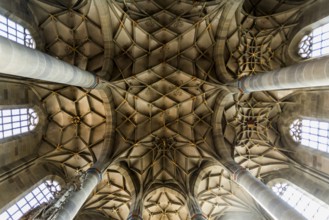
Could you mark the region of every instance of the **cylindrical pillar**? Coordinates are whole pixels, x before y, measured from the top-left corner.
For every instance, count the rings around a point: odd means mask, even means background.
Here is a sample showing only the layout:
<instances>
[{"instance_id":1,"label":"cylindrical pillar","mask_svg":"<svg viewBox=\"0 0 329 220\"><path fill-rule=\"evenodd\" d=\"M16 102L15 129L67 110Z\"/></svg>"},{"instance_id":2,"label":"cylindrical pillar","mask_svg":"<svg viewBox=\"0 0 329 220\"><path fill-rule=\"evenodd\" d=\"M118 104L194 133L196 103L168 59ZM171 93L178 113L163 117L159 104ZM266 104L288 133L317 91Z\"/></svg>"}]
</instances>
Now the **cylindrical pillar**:
<instances>
[{"instance_id":1,"label":"cylindrical pillar","mask_svg":"<svg viewBox=\"0 0 329 220\"><path fill-rule=\"evenodd\" d=\"M58 220L72 220L76 215L93 190L100 181L101 179L101 172L94 168L89 168L91 169L88 169L80 190L72 192L72 193L67 199L63 206L58 212L55 219Z\"/></svg>"},{"instance_id":2,"label":"cylindrical pillar","mask_svg":"<svg viewBox=\"0 0 329 220\"><path fill-rule=\"evenodd\" d=\"M188 194L187 201L187 203L191 219L192 220L207 220L207 219L203 214L201 208L198 203L195 197L190 194Z\"/></svg>"},{"instance_id":3,"label":"cylindrical pillar","mask_svg":"<svg viewBox=\"0 0 329 220\"><path fill-rule=\"evenodd\" d=\"M131 203L130 212L128 216L127 220L143 220L142 213L143 205L143 201L142 194L140 191L135 197Z\"/></svg>"},{"instance_id":4,"label":"cylindrical pillar","mask_svg":"<svg viewBox=\"0 0 329 220\"><path fill-rule=\"evenodd\" d=\"M5 74L41 80L58 83L82 87L85 88L94 88L98 84L96 76L86 71L80 69L65 62L28 47L19 44L0 36L0 64L1 68L0 72Z\"/></svg>"},{"instance_id":5,"label":"cylindrical pillar","mask_svg":"<svg viewBox=\"0 0 329 220\"><path fill-rule=\"evenodd\" d=\"M273 71L256 75L245 77L234 83L234 86L238 86L240 90L245 92L262 91L273 90L290 89L294 89L312 87L329 86L329 57L322 57L324 58L315 59Z\"/></svg>"},{"instance_id":6,"label":"cylindrical pillar","mask_svg":"<svg viewBox=\"0 0 329 220\"><path fill-rule=\"evenodd\" d=\"M252 176L250 172L246 170L239 165L233 161L228 162L224 165L231 171L234 181L235 181L246 190L246 192L250 194L258 203L260 205L275 219L279 220L284 219L296 219L301 220L306 219L305 217L283 200L277 195L268 187L260 181L253 176Z\"/></svg>"}]
</instances>

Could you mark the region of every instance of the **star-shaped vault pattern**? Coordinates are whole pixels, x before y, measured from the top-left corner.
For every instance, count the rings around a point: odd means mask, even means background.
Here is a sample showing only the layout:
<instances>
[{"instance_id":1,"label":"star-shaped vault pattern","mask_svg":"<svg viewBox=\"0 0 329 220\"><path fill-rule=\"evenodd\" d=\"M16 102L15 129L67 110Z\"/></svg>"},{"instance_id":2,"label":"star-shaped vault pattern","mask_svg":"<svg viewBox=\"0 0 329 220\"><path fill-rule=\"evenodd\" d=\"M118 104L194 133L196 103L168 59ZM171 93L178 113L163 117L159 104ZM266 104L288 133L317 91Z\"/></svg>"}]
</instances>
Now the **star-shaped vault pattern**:
<instances>
[{"instance_id":1,"label":"star-shaped vault pattern","mask_svg":"<svg viewBox=\"0 0 329 220\"><path fill-rule=\"evenodd\" d=\"M271 70L287 64L284 55L291 31L300 15L300 9L310 1L290 7L289 1L269 0L278 3L272 9L259 0L215 0L211 1L169 0L69 0L30 0L28 4L36 20L42 41L38 46L49 54L103 78L109 100L103 100L99 90L35 83L32 87L39 97L43 105L48 124L42 139L39 154L42 159L55 164L62 168L68 178L91 167L105 153L110 165L103 174L103 179L85 203L81 213L97 212L101 216L111 219L126 219L132 204L138 193L143 191L143 219L190 219L185 197L189 190L196 196L204 215L211 219L225 218L235 212L247 216L259 216L259 208L249 196L231 180L227 172L219 164L201 172L197 187L190 189L194 175L208 163L219 160L218 150L227 147L231 150L234 160L259 178L271 171L288 167L289 160L280 146L278 133L275 124L285 103L285 99L272 93L263 92L248 94L232 95L228 98L220 97L228 92L224 84L238 78ZM218 136L213 126L221 127L222 133ZM224 146L218 146L217 139L223 139ZM224 107L223 113L217 109ZM217 102L226 99L225 103ZM217 118L218 111L222 116Z\"/></svg>"},{"instance_id":2,"label":"star-shaped vault pattern","mask_svg":"<svg viewBox=\"0 0 329 220\"><path fill-rule=\"evenodd\" d=\"M287 167L289 159L283 152L284 151L279 144L279 134L274 126L283 106L286 102L282 100L270 93L256 93L232 96L233 101L229 102L224 112L223 119L225 125L224 137L234 150L234 160L247 169L254 175L261 178L265 174L269 172Z\"/></svg>"},{"instance_id":3,"label":"star-shaped vault pattern","mask_svg":"<svg viewBox=\"0 0 329 220\"><path fill-rule=\"evenodd\" d=\"M210 220L214 219L218 219L219 216L224 216L233 217L238 214L239 215L253 216L253 219L258 219L257 215L253 215L255 211L257 214L257 206L255 202L251 200L246 194L235 182L231 180L229 173L221 166L211 166L206 168L199 178L200 178L196 189L196 193L197 197L200 202L200 206L205 216Z\"/></svg>"},{"instance_id":4,"label":"star-shaped vault pattern","mask_svg":"<svg viewBox=\"0 0 329 220\"><path fill-rule=\"evenodd\" d=\"M61 86L35 85L34 87L44 105L48 115L48 128L42 140L41 147L39 153L45 161L52 161L62 167L68 176L72 176L81 171L85 171L95 163L101 154L104 142L105 124L105 111L102 99L96 90L85 90L80 88L76 88L68 86Z\"/></svg>"}]
</instances>

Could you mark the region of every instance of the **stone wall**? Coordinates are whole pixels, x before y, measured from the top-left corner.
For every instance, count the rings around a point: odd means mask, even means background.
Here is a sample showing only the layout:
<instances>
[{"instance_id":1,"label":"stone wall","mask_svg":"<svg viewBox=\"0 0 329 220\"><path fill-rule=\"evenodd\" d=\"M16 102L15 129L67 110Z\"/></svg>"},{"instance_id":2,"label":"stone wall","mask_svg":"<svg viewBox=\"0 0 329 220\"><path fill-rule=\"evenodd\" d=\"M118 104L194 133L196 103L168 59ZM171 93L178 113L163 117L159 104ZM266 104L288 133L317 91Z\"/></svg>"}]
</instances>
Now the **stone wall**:
<instances>
[{"instance_id":1,"label":"stone wall","mask_svg":"<svg viewBox=\"0 0 329 220\"><path fill-rule=\"evenodd\" d=\"M34 92L27 86L22 84L4 82L0 82L0 108L4 109L13 108L27 108L25 107L33 108L37 113L39 118L39 122L37 126L34 130L7 138L0 139L0 169L8 171L15 168L16 166L29 160L32 158L37 156L37 151L42 137L43 131L46 125L46 115L38 98Z\"/></svg>"},{"instance_id":2,"label":"stone wall","mask_svg":"<svg viewBox=\"0 0 329 220\"><path fill-rule=\"evenodd\" d=\"M317 91L302 91L297 94L293 96L292 100L296 104L287 104L283 110L283 113L280 118L278 122L278 128L281 134L281 138L282 142L284 148L290 151L288 154L298 163L302 164L308 167L319 171L325 174L329 175L329 153L324 152L304 146L295 142L290 135L289 130L291 123L295 120L299 118L304 118L317 119L325 121L329 121L329 102L326 100L329 100L329 90L319 90Z\"/></svg>"}]
</instances>

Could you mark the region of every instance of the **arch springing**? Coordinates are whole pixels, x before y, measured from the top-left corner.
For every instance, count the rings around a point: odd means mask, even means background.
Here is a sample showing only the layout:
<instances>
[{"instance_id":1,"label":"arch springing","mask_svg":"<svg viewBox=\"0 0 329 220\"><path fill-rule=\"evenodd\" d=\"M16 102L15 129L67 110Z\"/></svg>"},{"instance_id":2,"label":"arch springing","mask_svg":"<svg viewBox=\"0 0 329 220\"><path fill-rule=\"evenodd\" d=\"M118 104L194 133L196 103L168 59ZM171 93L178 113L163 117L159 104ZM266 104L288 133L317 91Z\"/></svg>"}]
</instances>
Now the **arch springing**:
<instances>
[{"instance_id":1,"label":"arch springing","mask_svg":"<svg viewBox=\"0 0 329 220\"><path fill-rule=\"evenodd\" d=\"M316 28L310 33L304 36L299 44L299 49L298 54L303 58L313 58L322 56L327 55L329 54L329 24L326 24Z\"/></svg>"},{"instance_id":2,"label":"arch springing","mask_svg":"<svg viewBox=\"0 0 329 220\"><path fill-rule=\"evenodd\" d=\"M35 128L39 121L39 118L36 112L31 108L17 108L13 109L0 109L0 139L1 139L15 135L21 134L32 130Z\"/></svg>"},{"instance_id":3,"label":"arch springing","mask_svg":"<svg viewBox=\"0 0 329 220\"><path fill-rule=\"evenodd\" d=\"M45 180L40 184L19 200L17 202L2 213L0 215L0 219L13 220L17 220L21 218L24 214L40 205L49 201L54 198L55 195L61 191L61 187L59 183L57 181L51 180Z\"/></svg>"},{"instance_id":4,"label":"arch springing","mask_svg":"<svg viewBox=\"0 0 329 220\"><path fill-rule=\"evenodd\" d=\"M268 184L271 185L272 190L285 201L308 219L315 219L313 220L322 219L329 219L329 206L320 200L309 194L299 187L283 179L275 179Z\"/></svg>"},{"instance_id":5,"label":"arch springing","mask_svg":"<svg viewBox=\"0 0 329 220\"><path fill-rule=\"evenodd\" d=\"M305 146L325 152L329 152L329 123L324 121L320 121L307 119L297 119L291 124L290 129L290 133L292 137L295 141L300 143Z\"/></svg>"},{"instance_id":6,"label":"arch springing","mask_svg":"<svg viewBox=\"0 0 329 220\"><path fill-rule=\"evenodd\" d=\"M2 36L18 43L26 46L31 48L35 48L35 42L32 37L28 29L15 22L8 18L2 15L0 15L0 36Z\"/></svg>"}]
</instances>

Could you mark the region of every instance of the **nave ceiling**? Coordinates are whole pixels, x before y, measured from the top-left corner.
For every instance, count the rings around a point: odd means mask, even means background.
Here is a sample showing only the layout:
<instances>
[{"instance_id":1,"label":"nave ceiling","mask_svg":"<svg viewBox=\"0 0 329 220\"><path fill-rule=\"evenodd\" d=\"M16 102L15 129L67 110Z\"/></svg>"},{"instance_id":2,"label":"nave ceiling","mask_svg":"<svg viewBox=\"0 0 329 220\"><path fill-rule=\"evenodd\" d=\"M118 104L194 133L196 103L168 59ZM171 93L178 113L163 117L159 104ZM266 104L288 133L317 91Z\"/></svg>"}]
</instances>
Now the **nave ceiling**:
<instances>
[{"instance_id":1,"label":"nave ceiling","mask_svg":"<svg viewBox=\"0 0 329 220\"><path fill-rule=\"evenodd\" d=\"M154 0L126 1L104 0L98 1L76 0L67 1L55 0L29 0L29 6L37 23L43 42L39 47L50 55L95 74L108 81L103 91L65 86L34 83L31 88L37 93L48 116L48 125L40 145L39 154L42 159L58 165L70 177L86 170L106 154L110 165L104 174L102 181L84 206L84 212L97 211L108 218L126 219L135 193L144 191L144 219L189 219L185 196L190 191L197 197L203 212L211 219L235 212L256 215L260 208L234 182L220 164L215 162L222 158L221 151L227 151L240 164L260 179L269 172L288 167L289 160L280 146L280 137L275 125L284 105L289 102L289 97L279 92L262 92L250 94L232 95L224 84L235 79L252 74L257 74L286 65L285 52L290 34L298 20L301 10L308 1L290 1L286 4L273 0L273 9L256 0L236 1L194 1ZM217 142L219 136L221 144Z\"/></svg>"}]
</instances>

